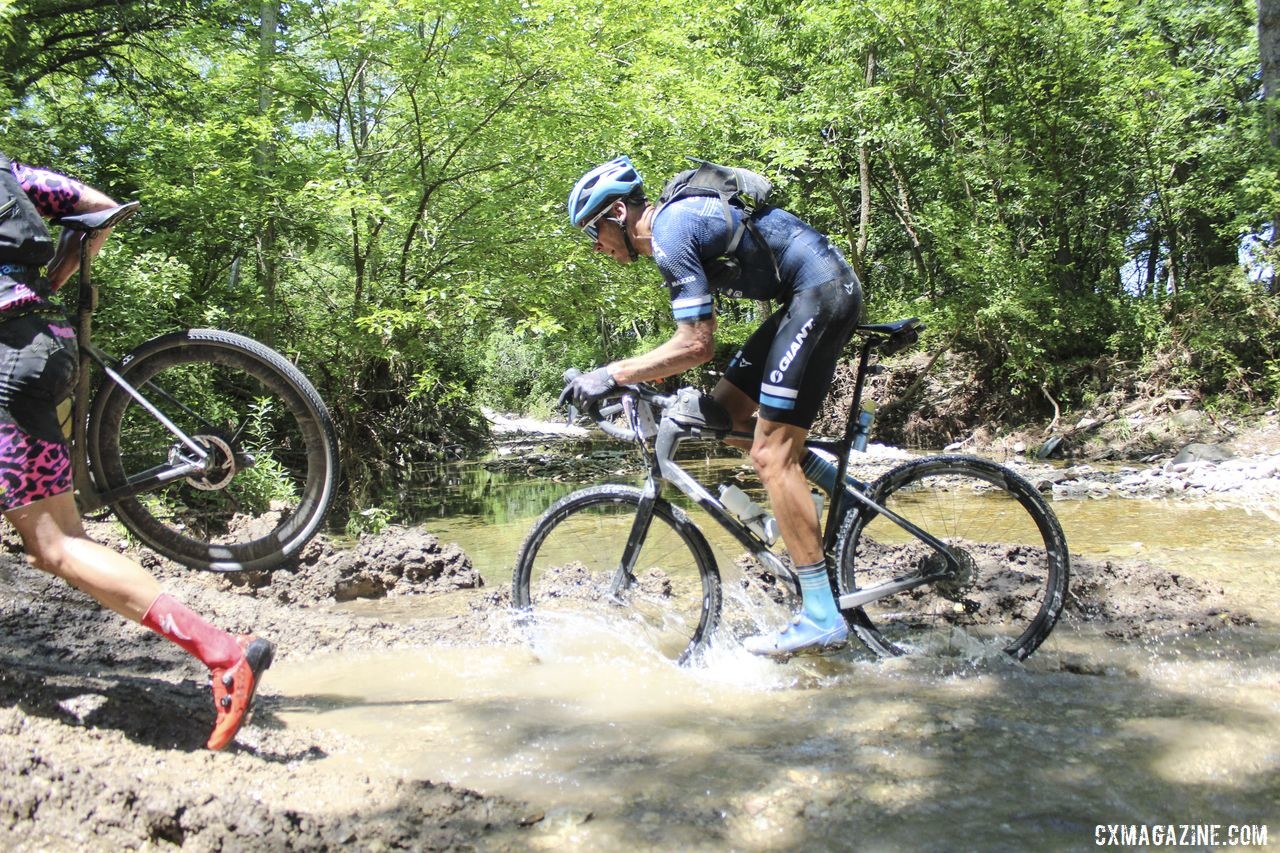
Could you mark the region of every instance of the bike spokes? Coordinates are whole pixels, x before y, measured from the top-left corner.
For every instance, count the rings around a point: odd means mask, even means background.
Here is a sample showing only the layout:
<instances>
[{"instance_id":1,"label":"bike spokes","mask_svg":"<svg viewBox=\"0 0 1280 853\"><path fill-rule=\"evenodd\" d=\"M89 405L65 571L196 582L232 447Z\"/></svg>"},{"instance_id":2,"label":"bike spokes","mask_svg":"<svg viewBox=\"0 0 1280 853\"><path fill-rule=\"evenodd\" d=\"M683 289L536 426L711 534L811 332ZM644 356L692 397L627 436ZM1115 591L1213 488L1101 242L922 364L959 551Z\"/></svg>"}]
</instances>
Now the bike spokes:
<instances>
[{"instance_id":1,"label":"bike spokes","mask_svg":"<svg viewBox=\"0 0 1280 853\"><path fill-rule=\"evenodd\" d=\"M718 612L718 578L697 536L674 522L665 509L646 520L637 517L640 505L636 491L621 488L617 495L590 490L570 496L562 511L549 511L531 533L518 559L514 589L517 606L530 610L534 630L570 630L584 619L643 639L668 658L682 659L700 644Z\"/></svg>"},{"instance_id":2,"label":"bike spokes","mask_svg":"<svg viewBox=\"0 0 1280 853\"><path fill-rule=\"evenodd\" d=\"M904 584L911 588L865 602L853 616L854 626L872 647L883 653L981 654L985 648L1025 658L1043 641L1060 611L1066 582L1066 547L1059 528L1033 487L991 462L943 457L911 463L885 476L876 500L942 542L948 548L949 559L880 515L857 522L843 543L843 592L866 597L892 583L929 576L929 583Z\"/></svg>"}]
</instances>

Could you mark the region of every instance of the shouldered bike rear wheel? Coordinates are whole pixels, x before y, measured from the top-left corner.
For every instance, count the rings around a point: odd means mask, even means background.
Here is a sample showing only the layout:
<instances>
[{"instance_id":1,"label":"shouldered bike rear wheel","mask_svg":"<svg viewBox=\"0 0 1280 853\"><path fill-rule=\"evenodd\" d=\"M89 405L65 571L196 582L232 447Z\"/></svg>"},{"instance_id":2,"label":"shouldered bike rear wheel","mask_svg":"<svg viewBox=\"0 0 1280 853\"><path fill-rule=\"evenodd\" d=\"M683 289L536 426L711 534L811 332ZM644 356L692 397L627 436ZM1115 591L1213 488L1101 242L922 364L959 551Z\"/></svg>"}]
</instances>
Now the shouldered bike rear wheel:
<instances>
[{"instance_id":1,"label":"shouldered bike rear wheel","mask_svg":"<svg viewBox=\"0 0 1280 853\"><path fill-rule=\"evenodd\" d=\"M948 576L845 612L851 626L869 647L884 656L909 653L979 655L986 649L998 649L1020 660L1031 654L1053 629L1063 604L1069 573L1069 557L1064 535L1051 509L1031 484L1005 467L983 459L956 455L924 458L894 468L869 486L869 498L944 542L957 558L958 568L950 568ZM894 579L936 572L948 566L938 552L883 515L855 509L846 516L836 544L839 590L842 595Z\"/></svg>"},{"instance_id":2,"label":"shouldered bike rear wheel","mask_svg":"<svg viewBox=\"0 0 1280 853\"><path fill-rule=\"evenodd\" d=\"M151 491L115 502L112 507L120 521L147 546L182 564L199 569L223 571L270 568L297 554L318 530L332 499L338 469L337 444L332 423L321 398L302 373L275 351L247 337L215 330L190 330L154 338L123 358L117 371L153 405L212 456L212 464L201 474L173 480ZM106 381L94 397L88 431L88 455L95 484L103 493L179 463L190 450L116 382Z\"/></svg>"},{"instance_id":3,"label":"shouldered bike rear wheel","mask_svg":"<svg viewBox=\"0 0 1280 853\"><path fill-rule=\"evenodd\" d=\"M573 624L571 620L585 616L617 625L618 632L638 632L662 654L683 664L705 647L718 621L721 604L720 576L707 540L682 510L658 498L647 529L635 529L641 506L641 491L627 486L597 486L575 492L556 502L538 519L519 550L513 576L513 604L528 615L529 627L536 631ZM639 552L629 576L619 577L628 541L638 541Z\"/></svg>"}]
</instances>

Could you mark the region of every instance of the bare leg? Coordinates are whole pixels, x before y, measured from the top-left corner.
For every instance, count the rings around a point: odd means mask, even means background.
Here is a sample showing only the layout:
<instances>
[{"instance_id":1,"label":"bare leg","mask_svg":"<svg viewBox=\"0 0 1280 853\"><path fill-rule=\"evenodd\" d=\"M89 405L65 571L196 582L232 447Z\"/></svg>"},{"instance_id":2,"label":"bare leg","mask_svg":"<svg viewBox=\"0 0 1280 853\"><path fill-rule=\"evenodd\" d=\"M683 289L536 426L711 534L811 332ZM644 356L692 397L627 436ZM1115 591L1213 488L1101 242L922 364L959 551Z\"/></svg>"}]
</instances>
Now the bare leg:
<instances>
[{"instance_id":1,"label":"bare leg","mask_svg":"<svg viewBox=\"0 0 1280 853\"><path fill-rule=\"evenodd\" d=\"M730 382L721 379L712 394L729 412L736 431L754 433L753 441L730 440L733 445L750 448L752 461L766 489L785 544L796 567L803 598L801 611L787 628L778 634L749 637L743 645L754 654L788 655L800 650L838 645L847 638L847 627L836 605L828 582L818 517L810 496L810 488L801 464L806 451L804 444L808 431L803 428L763 419L752 422L757 406L751 398Z\"/></svg>"},{"instance_id":2,"label":"bare leg","mask_svg":"<svg viewBox=\"0 0 1280 853\"><path fill-rule=\"evenodd\" d=\"M72 494L68 492L6 512L5 517L17 530L22 539L29 564L65 580L112 610L135 622L139 622L162 591L158 581L136 562L88 538L84 530Z\"/></svg>"},{"instance_id":3,"label":"bare leg","mask_svg":"<svg viewBox=\"0 0 1280 853\"><path fill-rule=\"evenodd\" d=\"M760 418L750 456L769 494L779 527L793 562L802 593L801 609L788 627L778 634L750 637L743 646L754 654L789 655L799 651L840 645L847 639L848 630L835 602L829 582L817 515L801 465L807 429Z\"/></svg>"},{"instance_id":4,"label":"bare leg","mask_svg":"<svg viewBox=\"0 0 1280 853\"><path fill-rule=\"evenodd\" d=\"M784 541L795 564L811 564L823 560L819 525L808 483L800 464L808 431L802 428L763 419L756 421L754 417L757 403L730 382L722 379L711 394L728 410L736 432L754 431L754 441L730 440L733 445L750 449L753 464L767 492Z\"/></svg>"},{"instance_id":5,"label":"bare leg","mask_svg":"<svg viewBox=\"0 0 1280 853\"><path fill-rule=\"evenodd\" d=\"M735 431L751 433L755 431L755 413L759 405L734 384L725 379L721 379L712 391L710 395L728 411ZM726 443L745 450L750 450L751 441L740 439L726 439Z\"/></svg>"},{"instance_id":6,"label":"bare leg","mask_svg":"<svg viewBox=\"0 0 1280 853\"><path fill-rule=\"evenodd\" d=\"M809 486L799 462L805 450L806 429L760 418L757 424L751 455L752 461L768 493L781 534L794 563L798 565L820 562L823 558L818 521Z\"/></svg>"},{"instance_id":7,"label":"bare leg","mask_svg":"<svg viewBox=\"0 0 1280 853\"><path fill-rule=\"evenodd\" d=\"M260 675L270 664L275 650L271 642L253 637L237 638L213 626L172 597L162 592L159 581L138 563L90 539L85 532L71 491L9 511L4 514L19 532L30 563L37 568L61 578L96 599L99 603L169 639L202 661L211 670L217 719L207 746L220 750L234 738L250 709Z\"/></svg>"}]
</instances>

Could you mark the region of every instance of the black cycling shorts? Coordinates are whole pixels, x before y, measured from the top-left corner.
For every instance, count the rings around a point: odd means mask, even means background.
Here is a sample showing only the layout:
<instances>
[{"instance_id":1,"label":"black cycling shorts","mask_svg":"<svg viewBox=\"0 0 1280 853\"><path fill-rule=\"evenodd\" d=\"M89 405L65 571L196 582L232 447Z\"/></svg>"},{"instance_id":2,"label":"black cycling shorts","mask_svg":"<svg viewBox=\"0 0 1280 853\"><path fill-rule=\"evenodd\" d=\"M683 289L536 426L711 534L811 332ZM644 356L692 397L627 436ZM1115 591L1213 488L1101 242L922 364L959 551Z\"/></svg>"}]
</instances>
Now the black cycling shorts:
<instances>
[{"instance_id":1,"label":"black cycling shorts","mask_svg":"<svg viewBox=\"0 0 1280 853\"><path fill-rule=\"evenodd\" d=\"M724 377L758 403L760 418L810 429L831 384L838 359L849 339L861 313L862 295L858 280L853 275L796 293L760 326L731 360Z\"/></svg>"},{"instance_id":2,"label":"black cycling shorts","mask_svg":"<svg viewBox=\"0 0 1280 853\"><path fill-rule=\"evenodd\" d=\"M44 311L7 318L0 314L0 512L6 512L70 490L72 486L70 454L57 411L58 405L69 397L74 388L78 367L78 353L74 331L60 312Z\"/></svg>"}]
</instances>

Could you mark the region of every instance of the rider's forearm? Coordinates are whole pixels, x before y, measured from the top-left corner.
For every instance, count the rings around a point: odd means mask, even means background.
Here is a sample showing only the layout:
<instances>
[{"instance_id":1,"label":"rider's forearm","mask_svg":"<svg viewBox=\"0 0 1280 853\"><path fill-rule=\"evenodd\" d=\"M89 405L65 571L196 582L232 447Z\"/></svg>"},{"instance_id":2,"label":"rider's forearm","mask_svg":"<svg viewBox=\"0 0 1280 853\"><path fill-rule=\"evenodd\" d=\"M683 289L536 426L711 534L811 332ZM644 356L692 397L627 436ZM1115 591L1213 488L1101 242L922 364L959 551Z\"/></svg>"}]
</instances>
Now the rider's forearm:
<instances>
[{"instance_id":1,"label":"rider's forearm","mask_svg":"<svg viewBox=\"0 0 1280 853\"><path fill-rule=\"evenodd\" d=\"M65 229L59 242L55 256L46 267L46 276L56 291L78 270L80 259L80 246L86 235L82 232L75 232ZM93 232L88 248L88 256L90 260L94 258L109 235L111 228Z\"/></svg>"},{"instance_id":2,"label":"rider's forearm","mask_svg":"<svg viewBox=\"0 0 1280 853\"><path fill-rule=\"evenodd\" d=\"M61 287L79 268L81 245L86 233L64 228L54 255L47 266L45 274L52 284L55 290ZM103 210L116 206L115 200L103 193L89 186L81 186L80 196L75 205L74 213L79 214ZM90 260L94 258L112 231L108 228L93 232L87 248L87 253Z\"/></svg>"},{"instance_id":3,"label":"rider's forearm","mask_svg":"<svg viewBox=\"0 0 1280 853\"><path fill-rule=\"evenodd\" d=\"M55 254L47 266L46 275L52 284L55 290L61 287L78 269L80 257L80 246L86 234L80 232L64 229L59 240Z\"/></svg>"},{"instance_id":4,"label":"rider's forearm","mask_svg":"<svg viewBox=\"0 0 1280 853\"><path fill-rule=\"evenodd\" d=\"M714 353L715 320L690 324L682 324L670 339L649 352L641 355L613 362L608 365L610 375L620 384L626 384L659 380L679 373L709 361Z\"/></svg>"}]
</instances>

